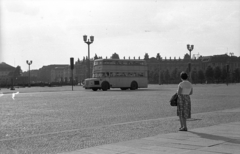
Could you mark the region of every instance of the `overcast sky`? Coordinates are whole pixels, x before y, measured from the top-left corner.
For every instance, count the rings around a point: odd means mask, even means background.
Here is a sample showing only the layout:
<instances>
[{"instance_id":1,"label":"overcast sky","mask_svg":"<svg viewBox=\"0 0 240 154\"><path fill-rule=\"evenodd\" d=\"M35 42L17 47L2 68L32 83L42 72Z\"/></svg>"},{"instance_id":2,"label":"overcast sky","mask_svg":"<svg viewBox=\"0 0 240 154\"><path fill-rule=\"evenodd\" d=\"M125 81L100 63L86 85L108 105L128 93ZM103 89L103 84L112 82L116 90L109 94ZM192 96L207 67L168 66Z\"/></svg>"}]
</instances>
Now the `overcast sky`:
<instances>
[{"instance_id":1,"label":"overcast sky","mask_svg":"<svg viewBox=\"0 0 240 154\"><path fill-rule=\"evenodd\" d=\"M158 52L162 57L183 58L184 54L189 53L186 46L188 44L194 44L194 49L191 54L199 54L203 56L208 56L233 52L235 56L240 56L240 1L238 0L170 0L0 0L1 20L0 62L5 62L13 66L21 66L23 71L29 70L25 60L32 60L31 69L40 69L43 65L58 64L69 64L72 56L76 61L79 57L82 60L84 56L87 56L87 45L83 40L83 35L94 36L94 42L90 46L90 55L91 59L95 54L104 58L109 57L116 52L121 58L134 56L143 58L146 52L151 57L156 57Z\"/></svg>"}]
</instances>

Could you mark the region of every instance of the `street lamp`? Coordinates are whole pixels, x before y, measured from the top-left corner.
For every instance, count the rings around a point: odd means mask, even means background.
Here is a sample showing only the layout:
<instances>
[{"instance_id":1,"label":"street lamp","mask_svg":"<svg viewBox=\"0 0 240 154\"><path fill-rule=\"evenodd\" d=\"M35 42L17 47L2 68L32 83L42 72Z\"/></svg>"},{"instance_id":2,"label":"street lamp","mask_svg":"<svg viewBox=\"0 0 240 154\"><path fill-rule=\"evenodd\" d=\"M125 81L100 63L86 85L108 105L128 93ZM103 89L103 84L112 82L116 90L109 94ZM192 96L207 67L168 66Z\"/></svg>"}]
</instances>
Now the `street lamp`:
<instances>
[{"instance_id":1,"label":"street lamp","mask_svg":"<svg viewBox=\"0 0 240 154\"><path fill-rule=\"evenodd\" d=\"M229 64L226 64L226 73L227 71L226 81L227 87L228 85L229 80L228 82L229 79Z\"/></svg>"},{"instance_id":2,"label":"street lamp","mask_svg":"<svg viewBox=\"0 0 240 154\"><path fill-rule=\"evenodd\" d=\"M90 66L90 44L92 44L94 40L94 36L90 36L90 41L88 38L87 40L87 35L85 35L84 34L83 39L86 44L88 44L88 77L90 78L91 77Z\"/></svg>"},{"instance_id":3,"label":"street lamp","mask_svg":"<svg viewBox=\"0 0 240 154\"><path fill-rule=\"evenodd\" d=\"M188 67L189 69L189 79L191 82L191 52L194 48L194 45L191 45L187 44L187 49L189 50L190 54L190 58Z\"/></svg>"},{"instance_id":4,"label":"street lamp","mask_svg":"<svg viewBox=\"0 0 240 154\"><path fill-rule=\"evenodd\" d=\"M27 60L26 62L29 66L29 80L28 87L30 87L30 65L32 64L32 60L30 61Z\"/></svg>"}]
</instances>

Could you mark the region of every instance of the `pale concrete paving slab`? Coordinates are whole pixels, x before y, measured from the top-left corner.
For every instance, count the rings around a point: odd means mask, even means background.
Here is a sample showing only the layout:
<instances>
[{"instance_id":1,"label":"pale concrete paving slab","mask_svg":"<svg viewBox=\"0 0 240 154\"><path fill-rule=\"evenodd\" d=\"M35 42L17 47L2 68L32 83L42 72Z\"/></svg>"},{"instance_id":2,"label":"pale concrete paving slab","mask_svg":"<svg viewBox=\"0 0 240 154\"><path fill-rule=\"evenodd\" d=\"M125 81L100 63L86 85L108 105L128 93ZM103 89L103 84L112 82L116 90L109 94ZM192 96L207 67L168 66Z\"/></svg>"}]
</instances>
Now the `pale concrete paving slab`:
<instances>
[{"instance_id":1,"label":"pale concrete paving slab","mask_svg":"<svg viewBox=\"0 0 240 154\"><path fill-rule=\"evenodd\" d=\"M118 152L127 152L135 149L132 147L123 146L111 144L110 145L106 145L100 146L98 147L102 149L112 150Z\"/></svg>"},{"instance_id":2,"label":"pale concrete paving slab","mask_svg":"<svg viewBox=\"0 0 240 154\"><path fill-rule=\"evenodd\" d=\"M156 136L139 139L112 144L99 146L86 149L82 149L74 152L66 153L69 154L129 154L240 154L240 122L232 122L234 123L223 124L202 128L193 129L186 132L180 132L165 134L161 134Z\"/></svg>"},{"instance_id":3,"label":"pale concrete paving slab","mask_svg":"<svg viewBox=\"0 0 240 154\"><path fill-rule=\"evenodd\" d=\"M227 127L221 126L225 128L219 128L215 127L207 129L208 130L203 129L193 130L195 131L203 133L212 134L212 133L215 134L222 134L220 133L228 134L230 135L234 133L235 134L240 135L240 132L238 132L240 128L239 127L238 125L231 125L231 127L229 126Z\"/></svg>"},{"instance_id":4,"label":"pale concrete paving slab","mask_svg":"<svg viewBox=\"0 0 240 154\"><path fill-rule=\"evenodd\" d=\"M221 145L217 145L212 147L206 147L198 149L198 151L203 151L212 152L227 153L236 154L240 154L240 148L239 144L237 145L223 144L219 144Z\"/></svg>"},{"instance_id":5,"label":"pale concrete paving slab","mask_svg":"<svg viewBox=\"0 0 240 154\"><path fill-rule=\"evenodd\" d=\"M149 149L135 149L131 151L124 153L122 154L178 154L190 151L188 150L186 150L174 148L169 148L163 147L161 148L153 146L148 148L151 148Z\"/></svg>"},{"instance_id":6,"label":"pale concrete paving slab","mask_svg":"<svg viewBox=\"0 0 240 154\"><path fill-rule=\"evenodd\" d=\"M228 124L222 124L215 126L211 126L206 129L204 128L198 128L193 130L195 131L205 133L215 133L213 134L220 133L232 133L240 135L240 130L239 132L240 128L239 129L240 124L238 123L230 123Z\"/></svg>"},{"instance_id":7,"label":"pale concrete paving slab","mask_svg":"<svg viewBox=\"0 0 240 154\"><path fill-rule=\"evenodd\" d=\"M81 154L81 152L85 152L87 154L118 154L123 152L120 152L112 150L103 149L96 147L94 147L92 148L83 149L79 151L80 153L78 154Z\"/></svg>"},{"instance_id":8,"label":"pale concrete paving slab","mask_svg":"<svg viewBox=\"0 0 240 154\"><path fill-rule=\"evenodd\" d=\"M185 144L173 143L166 143L168 144L163 144L162 147L168 147L181 149L194 150L198 149L203 147L204 146L190 145Z\"/></svg>"},{"instance_id":9,"label":"pale concrete paving slab","mask_svg":"<svg viewBox=\"0 0 240 154\"><path fill-rule=\"evenodd\" d=\"M133 141L129 141L125 142L116 143L116 145L127 146L127 147L142 148L142 147L154 145L159 146L169 143L181 143L181 140L167 139L163 138L147 137L149 138L145 138L134 141L133 139Z\"/></svg>"},{"instance_id":10,"label":"pale concrete paving slab","mask_svg":"<svg viewBox=\"0 0 240 154\"><path fill-rule=\"evenodd\" d=\"M191 151L184 153L181 154L230 154L228 153L218 153L214 152L200 151L195 150Z\"/></svg>"},{"instance_id":11,"label":"pale concrete paving slab","mask_svg":"<svg viewBox=\"0 0 240 154\"><path fill-rule=\"evenodd\" d=\"M207 145L207 147L212 146L219 144L224 143L224 141L219 141L206 139L200 138L201 139L193 138L189 138L191 139L184 140L180 143L182 144L189 145L197 146L201 147L202 146L206 147Z\"/></svg>"},{"instance_id":12,"label":"pale concrete paving slab","mask_svg":"<svg viewBox=\"0 0 240 154\"><path fill-rule=\"evenodd\" d=\"M168 134L161 134L154 137L158 138L156 137L171 139L176 139L181 140L190 138L195 137L199 137L200 139L200 136L195 134L185 133L170 133Z\"/></svg>"},{"instance_id":13,"label":"pale concrete paving slab","mask_svg":"<svg viewBox=\"0 0 240 154\"><path fill-rule=\"evenodd\" d=\"M223 141L218 141L209 139L199 138L191 138L179 140L180 139L173 139L157 138L146 138L146 140L154 140L160 142L164 142L166 144L171 143L175 143L188 145L203 146L210 146L218 144L225 142Z\"/></svg>"},{"instance_id":14,"label":"pale concrete paving slab","mask_svg":"<svg viewBox=\"0 0 240 154\"><path fill-rule=\"evenodd\" d=\"M75 151L67 153L68 154L90 154L88 153L78 151Z\"/></svg>"},{"instance_id":15,"label":"pale concrete paving slab","mask_svg":"<svg viewBox=\"0 0 240 154\"><path fill-rule=\"evenodd\" d=\"M145 147L141 148L141 149L153 152L162 153L173 154L178 153L182 153L190 151L189 149L183 149L171 147L157 146L147 146L149 147Z\"/></svg>"}]
</instances>

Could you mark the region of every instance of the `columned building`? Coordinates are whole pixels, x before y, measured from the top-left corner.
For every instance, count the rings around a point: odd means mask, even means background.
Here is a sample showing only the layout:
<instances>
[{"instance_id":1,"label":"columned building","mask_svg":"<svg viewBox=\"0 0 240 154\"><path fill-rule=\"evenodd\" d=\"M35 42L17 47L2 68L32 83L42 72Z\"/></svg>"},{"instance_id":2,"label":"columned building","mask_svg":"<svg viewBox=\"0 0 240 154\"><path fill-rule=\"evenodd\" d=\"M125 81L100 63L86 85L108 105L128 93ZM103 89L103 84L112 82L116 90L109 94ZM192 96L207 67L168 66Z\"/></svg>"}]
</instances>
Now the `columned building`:
<instances>
[{"instance_id":1,"label":"columned building","mask_svg":"<svg viewBox=\"0 0 240 154\"><path fill-rule=\"evenodd\" d=\"M177 58L161 59L151 58L146 60L148 65L148 75L149 83L176 83L180 82L180 78L179 76L182 71L189 73L189 65L190 63L191 75L192 79L197 78L199 71L200 71L205 75L207 68L211 66L213 70L214 69L218 66L221 70L226 72L227 67L228 65L229 71L229 75L231 78L233 73L236 69L240 69L240 57L230 56L226 55L228 54L222 54L224 55L203 56L196 58L190 60L190 56L189 58L180 59L182 58L175 59ZM75 65L76 71L76 75L78 79L78 81L83 81L87 76L87 64L84 60L80 61L78 60ZM92 71L93 61L91 61L91 73Z\"/></svg>"},{"instance_id":2,"label":"columned building","mask_svg":"<svg viewBox=\"0 0 240 154\"><path fill-rule=\"evenodd\" d=\"M230 77L231 77L234 70L239 69L240 69L240 57L230 56L226 54L223 55L219 55L200 57L197 59L175 59L162 59L158 60L155 58L151 58L147 60L149 73L149 83L169 82L170 80L175 83L179 82L179 75L181 71L189 72L189 63L191 63L191 75L196 75L199 70L201 70L204 74L209 66L211 66L214 70L214 68L218 67L222 70L226 70L228 66L229 69L228 69ZM159 81L164 78L166 79L163 81Z\"/></svg>"},{"instance_id":3,"label":"columned building","mask_svg":"<svg viewBox=\"0 0 240 154\"><path fill-rule=\"evenodd\" d=\"M63 67L71 67L68 65L50 65L46 66L43 66L43 67L39 69L39 81L46 83L51 83L53 79L52 74L53 76L52 70L56 69L54 68Z\"/></svg>"},{"instance_id":4,"label":"columned building","mask_svg":"<svg viewBox=\"0 0 240 154\"><path fill-rule=\"evenodd\" d=\"M34 70L30 70L30 75L31 83L38 82L39 80L39 70L35 69ZM22 77L24 77L28 79L29 82L29 71L27 71L22 73Z\"/></svg>"},{"instance_id":5,"label":"columned building","mask_svg":"<svg viewBox=\"0 0 240 154\"><path fill-rule=\"evenodd\" d=\"M50 82L56 82L61 83L59 82L63 83L61 82L69 83L71 81L72 77L72 74L75 81L76 72L75 74L75 69L71 70L70 66L65 66L63 67L56 67L52 69L51 70L51 78Z\"/></svg>"},{"instance_id":6,"label":"columned building","mask_svg":"<svg viewBox=\"0 0 240 154\"><path fill-rule=\"evenodd\" d=\"M75 64L76 76L76 81L77 79L78 83L82 83L84 80L85 79L87 78L88 70L88 68L86 60L83 59L81 62L78 58L78 62L77 60ZM92 72L93 65L93 61L95 60L91 60L90 63L90 72Z\"/></svg>"},{"instance_id":7,"label":"columned building","mask_svg":"<svg viewBox=\"0 0 240 154\"><path fill-rule=\"evenodd\" d=\"M206 74L206 70L210 67L214 70L215 68L219 67L223 73L226 73L228 67L228 73L230 78L232 78L235 70L240 70L240 57L233 56L229 56L226 54L223 55L205 56L201 56L197 59L195 58L190 60L190 57L186 57L183 59L179 58L159 59L153 58L147 59L148 71L148 79L149 83L161 84L162 83L176 83L180 82L180 72L184 71L189 73L189 66L191 66L191 75L192 79L196 79L200 71L204 75ZM39 69L38 74L38 80L42 82L48 83L55 82L64 82L69 83L72 77L72 73L69 65L48 65L43 67ZM76 61L74 67L73 71L74 83L82 83L87 77L88 72L88 68L87 61L85 59ZM0 77L7 74L11 71L11 66L9 71L4 73L0 71ZM92 73L93 63L94 60L90 60L90 70ZM239 83L240 79L237 79ZM13 66L12 70L15 69Z\"/></svg>"}]
</instances>

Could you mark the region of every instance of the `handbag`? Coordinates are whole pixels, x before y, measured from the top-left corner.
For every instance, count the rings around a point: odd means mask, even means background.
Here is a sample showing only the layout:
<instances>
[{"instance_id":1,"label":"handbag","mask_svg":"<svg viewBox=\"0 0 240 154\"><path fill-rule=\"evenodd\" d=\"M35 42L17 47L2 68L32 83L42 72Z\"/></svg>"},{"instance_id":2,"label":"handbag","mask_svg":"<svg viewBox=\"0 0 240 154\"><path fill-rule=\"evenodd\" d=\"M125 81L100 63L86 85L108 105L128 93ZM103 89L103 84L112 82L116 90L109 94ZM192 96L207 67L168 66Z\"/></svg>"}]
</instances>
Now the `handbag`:
<instances>
[{"instance_id":1,"label":"handbag","mask_svg":"<svg viewBox=\"0 0 240 154\"><path fill-rule=\"evenodd\" d=\"M175 93L170 100L170 105L173 106L177 106L177 101L178 97L177 93Z\"/></svg>"}]
</instances>

